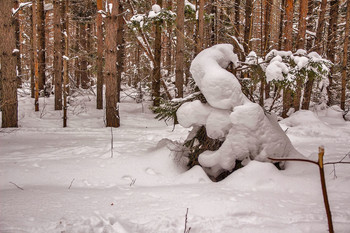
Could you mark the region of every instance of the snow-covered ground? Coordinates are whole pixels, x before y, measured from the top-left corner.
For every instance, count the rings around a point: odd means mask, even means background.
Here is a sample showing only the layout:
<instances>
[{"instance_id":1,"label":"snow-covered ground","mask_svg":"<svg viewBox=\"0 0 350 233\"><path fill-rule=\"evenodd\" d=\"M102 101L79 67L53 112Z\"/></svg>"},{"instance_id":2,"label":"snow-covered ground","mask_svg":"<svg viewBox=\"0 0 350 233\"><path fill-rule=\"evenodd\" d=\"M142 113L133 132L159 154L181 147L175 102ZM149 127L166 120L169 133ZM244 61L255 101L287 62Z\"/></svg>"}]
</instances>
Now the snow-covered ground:
<instances>
[{"instance_id":1,"label":"snow-covered ground","mask_svg":"<svg viewBox=\"0 0 350 233\"><path fill-rule=\"evenodd\" d=\"M62 112L53 110L53 98L41 99L40 106L46 108L36 114L33 110L33 100L26 96L19 98L19 129L0 129L0 233L41 232L121 232L184 232L187 217L186 227L192 232L248 232L292 232L328 232L327 220L324 208L318 166L297 162L288 162L286 170L279 171L272 164L252 161L245 167L232 174L222 182L212 183L199 166L186 172L170 155L169 150L159 142L163 137L175 140L184 140L189 131L178 125L173 132L173 126L154 119L147 106L124 100L120 106L122 127L113 130L113 158L111 158L111 129L103 126L104 111L95 109L95 98L90 96L76 98L80 101L69 109L68 128L62 128ZM280 123L286 132L296 149L311 159L317 160L318 146L325 145L325 162L341 160L350 150L350 122L346 122L334 111L322 111L317 118L312 112L301 112ZM335 166L336 178L331 165L326 166L326 178L335 232L350 233L350 165L339 164ZM349 156L343 161L350 161Z\"/></svg>"}]
</instances>

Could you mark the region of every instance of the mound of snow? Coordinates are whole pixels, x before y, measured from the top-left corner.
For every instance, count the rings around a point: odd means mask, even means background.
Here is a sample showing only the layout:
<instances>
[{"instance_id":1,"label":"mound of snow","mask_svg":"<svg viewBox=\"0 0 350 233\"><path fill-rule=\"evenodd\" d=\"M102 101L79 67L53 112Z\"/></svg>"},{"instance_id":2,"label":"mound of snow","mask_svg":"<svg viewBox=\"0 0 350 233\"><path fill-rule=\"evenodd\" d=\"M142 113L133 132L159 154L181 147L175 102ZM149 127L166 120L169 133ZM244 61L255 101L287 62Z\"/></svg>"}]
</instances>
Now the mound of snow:
<instances>
[{"instance_id":1,"label":"mound of snow","mask_svg":"<svg viewBox=\"0 0 350 233\"><path fill-rule=\"evenodd\" d=\"M216 151L206 151L199 155L199 163L209 175L216 177L225 170L231 171L235 166L237 160L243 161L242 164L246 164L249 160L268 161L268 156L281 157L294 156L299 156L299 154L293 147L288 138L279 126L276 117L272 115L266 116L262 108L257 104L253 103L242 93L240 84L234 75L226 70L227 66L232 62L235 66L238 61L237 55L233 53L233 46L228 44L220 44L204 50L193 60L190 70L197 85L209 103L204 104L197 100L190 103L185 103L178 109L177 114L179 123L184 127L201 126L205 126L209 137L215 139L225 140L221 147ZM277 66L286 54L281 53L275 58L273 63ZM288 67L282 67L280 72L285 72Z\"/></svg>"},{"instance_id":2,"label":"mound of snow","mask_svg":"<svg viewBox=\"0 0 350 233\"><path fill-rule=\"evenodd\" d=\"M177 184L189 184L206 183L210 183L211 181L203 169L203 168L197 165L197 166L192 167L191 169L185 172L177 177L174 182Z\"/></svg>"}]
</instances>

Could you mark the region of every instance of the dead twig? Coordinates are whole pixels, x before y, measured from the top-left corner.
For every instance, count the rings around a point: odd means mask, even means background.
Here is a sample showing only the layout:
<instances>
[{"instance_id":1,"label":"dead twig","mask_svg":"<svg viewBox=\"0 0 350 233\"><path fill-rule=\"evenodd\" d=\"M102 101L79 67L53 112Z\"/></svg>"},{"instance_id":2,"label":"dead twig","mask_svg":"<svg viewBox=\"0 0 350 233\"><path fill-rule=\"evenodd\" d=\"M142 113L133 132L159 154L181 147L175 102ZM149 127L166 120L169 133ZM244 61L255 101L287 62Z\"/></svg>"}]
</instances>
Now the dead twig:
<instances>
[{"instance_id":1,"label":"dead twig","mask_svg":"<svg viewBox=\"0 0 350 233\"><path fill-rule=\"evenodd\" d=\"M67 188L70 189L75 179L74 177L73 180L71 182L69 187Z\"/></svg>"},{"instance_id":2,"label":"dead twig","mask_svg":"<svg viewBox=\"0 0 350 233\"><path fill-rule=\"evenodd\" d=\"M191 228L190 226L187 230L188 213L188 209L189 210L187 207L185 218L185 226L184 233L189 233L191 229Z\"/></svg>"},{"instance_id":3,"label":"dead twig","mask_svg":"<svg viewBox=\"0 0 350 233\"><path fill-rule=\"evenodd\" d=\"M8 183L12 184L16 187L21 190L25 190L23 188L12 182L10 182Z\"/></svg>"}]
</instances>

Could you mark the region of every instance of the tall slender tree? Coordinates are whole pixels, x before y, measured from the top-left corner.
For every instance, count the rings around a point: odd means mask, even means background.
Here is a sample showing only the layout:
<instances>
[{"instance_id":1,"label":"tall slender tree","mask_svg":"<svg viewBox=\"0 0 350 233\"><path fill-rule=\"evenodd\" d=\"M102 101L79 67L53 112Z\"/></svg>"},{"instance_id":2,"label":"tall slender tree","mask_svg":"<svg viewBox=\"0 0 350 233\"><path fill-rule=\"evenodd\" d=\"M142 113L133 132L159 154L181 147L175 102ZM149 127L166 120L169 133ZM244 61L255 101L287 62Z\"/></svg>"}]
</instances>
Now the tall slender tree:
<instances>
[{"instance_id":1,"label":"tall slender tree","mask_svg":"<svg viewBox=\"0 0 350 233\"><path fill-rule=\"evenodd\" d=\"M20 16L20 12L17 12L17 13L14 17L15 32L16 44L16 67L17 82L17 86L20 87L22 86L22 74L21 55L21 39L20 22L19 18ZM18 0L14 0L14 9L19 9L19 2Z\"/></svg>"},{"instance_id":2,"label":"tall slender tree","mask_svg":"<svg viewBox=\"0 0 350 233\"><path fill-rule=\"evenodd\" d=\"M55 110L62 110L62 82L63 60L62 61L63 54L62 38L61 11L61 1L59 0L55 0L53 1L54 13L54 55L53 70L55 89Z\"/></svg>"},{"instance_id":3,"label":"tall slender tree","mask_svg":"<svg viewBox=\"0 0 350 233\"><path fill-rule=\"evenodd\" d=\"M339 4L339 0L332 0L330 3L330 12L329 23L327 41L327 52L326 50L327 58L334 64L335 62L336 46L337 30L338 26ZM327 88L328 99L328 103L329 105L333 105L333 97L332 92L334 71L334 65L333 67L332 65L331 70L329 77L329 84Z\"/></svg>"},{"instance_id":4,"label":"tall slender tree","mask_svg":"<svg viewBox=\"0 0 350 233\"><path fill-rule=\"evenodd\" d=\"M344 46L343 50L342 69L342 73L341 92L341 109L345 110L346 90L346 84L347 80L345 80L349 77L349 73L347 73L347 69L346 69L348 61L348 50L349 44L350 24L350 0L347 0L347 4L346 17L345 21L346 21L345 31Z\"/></svg>"},{"instance_id":5,"label":"tall slender tree","mask_svg":"<svg viewBox=\"0 0 350 233\"><path fill-rule=\"evenodd\" d=\"M119 6L119 0L109 0L108 5L106 23L106 57L105 72L106 74L105 79L106 89L105 93L106 105L106 127L119 127L119 118L118 99L117 94L118 90L117 85L117 68L116 64L117 60L117 33L118 25L117 18Z\"/></svg>"},{"instance_id":6,"label":"tall slender tree","mask_svg":"<svg viewBox=\"0 0 350 233\"><path fill-rule=\"evenodd\" d=\"M103 52L104 48L103 44L103 40L102 19L102 11L103 7L102 0L97 0L97 10L98 10L96 19L97 31L97 100L96 98L97 104L97 109L103 109Z\"/></svg>"},{"instance_id":7,"label":"tall slender tree","mask_svg":"<svg viewBox=\"0 0 350 233\"><path fill-rule=\"evenodd\" d=\"M162 22L158 19L155 24L155 32L154 53L154 66L152 74L152 87L153 105L155 106L159 106L160 104L160 94L161 74L161 46L162 40L161 42L162 28L161 29ZM162 7L162 0L157 0L157 4L161 7Z\"/></svg>"},{"instance_id":8,"label":"tall slender tree","mask_svg":"<svg viewBox=\"0 0 350 233\"><path fill-rule=\"evenodd\" d=\"M306 26L307 9L308 5L308 0L300 0L299 20L298 28L297 41L297 48L300 49L304 49L305 45Z\"/></svg>"},{"instance_id":9,"label":"tall slender tree","mask_svg":"<svg viewBox=\"0 0 350 233\"><path fill-rule=\"evenodd\" d=\"M45 59L46 61L45 46L45 19L44 4L44 0L37 0L37 14L36 12L37 20L37 31L38 35L37 39L38 59L39 71L38 69L39 78L38 76L39 84L39 90L44 90L45 86L46 79L45 74L46 70L46 66Z\"/></svg>"},{"instance_id":10,"label":"tall slender tree","mask_svg":"<svg viewBox=\"0 0 350 233\"><path fill-rule=\"evenodd\" d=\"M321 55L322 55L323 49L322 45L325 21L325 17L327 4L327 0L322 0L321 3L320 14L319 14L317 27L316 34L314 50Z\"/></svg>"},{"instance_id":11,"label":"tall slender tree","mask_svg":"<svg viewBox=\"0 0 350 233\"><path fill-rule=\"evenodd\" d=\"M245 11L245 16L244 35L244 44L243 44L245 52L245 55L247 55L250 49L250 44L252 25L252 17L253 1L251 0L246 0Z\"/></svg>"},{"instance_id":12,"label":"tall slender tree","mask_svg":"<svg viewBox=\"0 0 350 233\"><path fill-rule=\"evenodd\" d=\"M181 0L177 2L177 9L176 14L177 12L176 25L176 36L177 40L176 47L176 68L175 72L176 76L175 85L177 90L176 97L179 98L183 97L183 88L184 80L183 76L184 70L183 71L184 55L184 0Z\"/></svg>"},{"instance_id":13,"label":"tall slender tree","mask_svg":"<svg viewBox=\"0 0 350 233\"><path fill-rule=\"evenodd\" d=\"M64 40L65 48L63 66L64 71L63 80L63 127L67 127L67 119L68 121L67 111L68 109L67 100L69 89L69 80L68 76L69 62L69 13L68 15L69 9L69 0L64 0L64 9L65 15L64 26L65 24L64 31L65 38Z\"/></svg>"},{"instance_id":14,"label":"tall slender tree","mask_svg":"<svg viewBox=\"0 0 350 233\"><path fill-rule=\"evenodd\" d=\"M12 15L13 1L5 1L1 0L0 3L0 35L4 35L0 41L0 58L1 68L0 73L1 77L1 99L2 121L2 128L13 127L18 127L18 107L17 92L16 69L16 57L14 51L16 47L15 32L15 25L13 24L14 16Z\"/></svg>"},{"instance_id":15,"label":"tall slender tree","mask_svg":"<svg viewBox=\"0 0 350 233\"><path fill-rule=\"evenodd\" d=\"M199 0L198 8L199 6L198 13L198 29L197 33L196 50L196 54L197 54L203 49L204 33L204 5L205 1L203 0Z\"/></svg>"}]
</instances>

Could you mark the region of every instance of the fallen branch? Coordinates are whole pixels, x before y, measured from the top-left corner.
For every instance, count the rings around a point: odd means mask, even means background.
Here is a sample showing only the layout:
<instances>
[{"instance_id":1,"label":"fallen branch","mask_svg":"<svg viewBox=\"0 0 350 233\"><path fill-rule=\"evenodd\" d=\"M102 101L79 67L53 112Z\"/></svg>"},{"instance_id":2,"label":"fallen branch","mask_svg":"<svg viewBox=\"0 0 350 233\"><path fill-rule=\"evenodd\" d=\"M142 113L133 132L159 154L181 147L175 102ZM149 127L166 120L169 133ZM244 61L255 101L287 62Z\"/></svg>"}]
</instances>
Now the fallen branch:
<instances>
[{"instance_id":1,"label":"fallen branch","mask_svg":"<svg viewBox=\"0 0 350 233\"><path fill-rule=\"evenodd\" d=\"M70 189L75 179L74 177L73 180L71 182L69 187L67 188Z\"/></svg>"},{"instance_id":2,"label":"fallen branch","mask_svg":"<svg viewBox=\"0 0 350 233\"><path fill-rule=\"evenodd\" d=\"M12 182L9 182L9 183L14 185L15 186L19 189L21 190L25 190L23 188Z\"/></svg>"},{"instance_id":3,"label":"fallen branch","mask_svg":"<svg viewBox=\"0 0 350 233\"><path fill-rule=\"evenodd\" d=\"M187 207L185 218L185 226L184 233L189 233L191 229L191 228L190 226L187 230L187 224L188 214L188 210L189 210Z\"/></svg>"}]
</instances>

